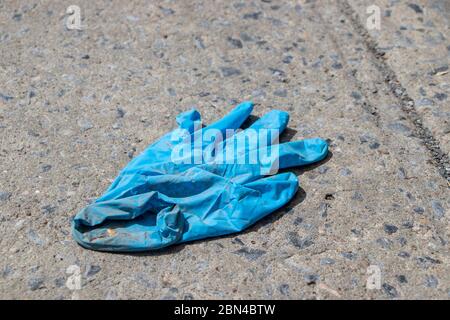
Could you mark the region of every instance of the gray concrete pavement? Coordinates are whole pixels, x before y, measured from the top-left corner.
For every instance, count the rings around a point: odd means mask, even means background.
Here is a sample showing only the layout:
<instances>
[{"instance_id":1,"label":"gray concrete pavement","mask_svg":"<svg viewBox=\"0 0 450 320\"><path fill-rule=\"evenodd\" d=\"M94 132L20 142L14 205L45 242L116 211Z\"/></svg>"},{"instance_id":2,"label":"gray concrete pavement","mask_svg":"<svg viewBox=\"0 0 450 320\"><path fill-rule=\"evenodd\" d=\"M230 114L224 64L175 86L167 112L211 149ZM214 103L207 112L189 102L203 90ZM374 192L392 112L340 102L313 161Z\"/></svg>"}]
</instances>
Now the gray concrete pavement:
<instances>
[{"instance_id":1,"label":"gray concrete pavement","mask_svg":"<svg viewBox=\"0 0 450 320\"><path fill-rule=\"evenodd\" d=\"M382 57L378 65L385 77L392 92L401 100L405 111L416 127L416 134L422 139L432 155L433 161L439 168L441 174L450 182L450 103L448 97L450 91L449 78L450 47L448 43L450 14L450 2L438 0L420 1L413 3L405 1L386 1L350 1L351 6L342 1L340 6L349 14L359 14L354 21L355 25L365 25L367 18L366 10L369 6L374 5L380 8L381 18L380 30L367 28L365 36L361 26L356 27L359 33L366 37L366 44L370 50Z\"/></svg>"},{"instance_id":2,"label":"gray concrete pavement","mask_svg":"<svg viewBox=\"0 0 450 320\"><path fill-rule=\"evenodd\" d=\"M448 62L448 19L432 6L445 5L445 1L419 2L434 25L418 26L414 16L407 30L426 29L438 43L426 53L419 42L406 46L394 36L403 23L402 12L408 1L379 2L384 11L391 10L391 21L383 16L380 32L364 34L364 1L120 1L106 2L78 1L83 19L81 32L65 28L65 11L72 1L0 1L0 298L53 299L149 298L153 299L250 298L279 299L377 299L450 298L449 218L450 194L445 167L449 136L442 128L448 121L448 75L441 66ZM296 171L302 188L291 203L241 234L176 246L165 251L134 255L93 252L79 247L70 237L70 218L106 189L121 168L155 139L175 127L174 116L195 104L207 123L223 116L236 102L251 99L258 104L254 113L259 116L275 107L290 112L289 139L319 136L330 140L332 155L320 165ZM392 74L414 102L413 110L388 79ZM371 270L380 270L381 287L373 290L367 283ZM81 290L74 290L65 283L80 270ZM382 47L394 46L381 57L370 41ZM434 75L425 64L435 58ZM420 99L433 100L434 105L422 106ZM439 149L443 155L432 154Z\"/></svg>"}]
</instances>

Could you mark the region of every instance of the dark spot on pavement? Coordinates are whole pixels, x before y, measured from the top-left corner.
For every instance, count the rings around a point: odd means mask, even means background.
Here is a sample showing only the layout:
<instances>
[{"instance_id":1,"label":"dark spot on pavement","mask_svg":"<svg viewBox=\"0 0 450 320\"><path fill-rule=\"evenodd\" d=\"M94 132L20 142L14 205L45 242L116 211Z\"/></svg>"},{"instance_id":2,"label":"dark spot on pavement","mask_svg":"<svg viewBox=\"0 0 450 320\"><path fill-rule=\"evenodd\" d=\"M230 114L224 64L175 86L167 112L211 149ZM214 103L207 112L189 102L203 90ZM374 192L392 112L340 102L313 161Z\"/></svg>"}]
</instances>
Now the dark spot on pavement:
<instances>
[{"instance_id":1,"label":"dark spot on pavement","mask_svg":"<svg viewBox=\"0 0 450 320\"><path fill-rule=\"evenodd\" d=\"M448 94L442 93L436 93L433 97L438 100L441 101L442 101L446 100L448 96L446 95Z\"/></svg>"},{"instance_id":2,"label":"dark spot on pavement","mask_svg":"<svg viewBox=\"0 0 450 320\"><path fill-rule=\"evenodd\" d=\"M289 56L285 56L282 60L283 63L290 64L292 62L293 58L291 55L287 55Z\"/></svg>"},{"instance_id":3,"label":"dark spot on pavement","mask_svg":"<svg viewBox=\"0 0 450 320\"><path fill-rule=\"evenodd\" d=\"M9 192L0 191L0 201L5 201L9 200L12 194Z\"/></svg>"},{"instance_id":4,"label":"dark spot on pavement","mask_svg":"<svg viewBox=\"0 0 450 320\"><path fill-rule=\"evenodd\" d=\"M230 45L235 48L243 48L243 44L242 44L241 40L232 38L230 37L227 38L227 39Z\"/></svg>"},{"instance_id":5,"label":"dark spot on pavement","mask_svg":"<svg viewBox=\"0 0 450 320\"><path fill-rule=\"evenodd\" d=\"M220 68L222 75L222 76L227 77L238 75L242 74L240 73L242 72L238 69L231 67L222 67Z\"/></svg>"},{"instance_id":6,"label":"dark spot on pavement","mask_svg":"<svg viewBox=\"0 0 450 320\"><path fill-rule=\"evenodd\" d=\"M44 279L40 277L36 278L33 278L29 279L27 284L29 289L32 291L34 291L40 289L44 287Z\"/></svg>"},{"instance_id":7,"label":"dark spot on pavement","mask_svg":"<svg viewBox=\"0 0 450 320\"><path fill-rule=\"evenodd\" d=\"M437 288L437 287L439 283L438 279L436 277L432 275L427 275L425 279L425 283L426 287L433 288Z\"/></svg>"},{"instance_id":8,"label":"dark spot on pavement","mask_svg":"<svg viewBox=\"0 0 450 320\"><path fill-rule=\"evenodd\" d=\"M287 284L281 284L279 288L280 293L283 295L288 296L289 294L289 285Z\"/></svg>"},{"instance_id":9,"label":"dark spot on pavement","mask_svg":"<svg viewBox=\"0 0 450 320\"><path fill-rule=\"evenodd\" d=\"M324 200L334 200L335 198L333 194L329 193L327 193L324 198L326 199Z\"/></svg>"},{"instance_id":10,"label":"dark spot on pavement","mask_svg":"<svg viewBox=\"0 0 450 320\"><path fill-rule=\"evenodd\" d=\"M11 96L0 93L0 97L3 101L8 102L11 100L15 99Z\"/></svg>"},{"instance_id":11,"label":"dark spot on pavement","mask_svg":"<svg viewBox=\"0 0 450 320\"><path fill-rule=\"evenodd\" d=\"M377 245L378 243L382 248L386 249L390 249L393 243L392 241L386 238L383 237L376 240Z\"/></svg>"},{"instance_id":12,"label":"dark spot on pavement","mask_svg":"<svg viewBox=\"0 0 450 320\"><path fill-rule=\"evenodd\" d=\"M352 252L344 252L340 254L345 258L349 260L356 260L357 256L357 254Z\"/></svg>"},{"instance_id":13,"label":"dark spot on pavement","mask_svg":"<svg viewBox=\"0 0 450 320\"><path fill-rule=\"evenodd\" d=\"M313 245L314 243L310 237L300 238L296 232L289 232L288 234L288 238L291 243L292 244L296 247L300 249L304 249L309 247Z\"/></svg>"},{"instance_id":14,"label":"dark spot on pavement","mask_svg":"<svg viewBox=\"0 0 450 320\"><path fill-rule=\"evenodd\" d=\"M393 225L385 224L384 226L384 230L388 235L389 233L389 235L397 232L398 231L398 227L397 227Z\"/></svg>"},{"instance_id":15,"label":"dark spot on pavement","mask_svg":"<svg viewBox=\"0 0 450 320\"><path fill-rule=\"evenodd\" d=\"M396 288L386 283L385 282L382 286L382 288L386 295L390 296L388 297L394 298L398 296L398 292L397 292Z\"/></svg>"},{"instance_id":16,"label":"dark spot on pavement","mask_svg":"<svg viewBox=\"0 0 450 320\"><path fill-rule=\"evenodd\" d=\"M90 277L96 274L101 271L101 267L97 265L89 265L86 271L86 276L89 277Z\"/></svg>"},{"instance_id":17,"label":"dark spot on pavement","mask_svg":"<svg viewBox=\"0 0 450 320\"><path fill-rule=\"evenodd\" d=\"M258 20L260 16L263 13L261 12L256 12L254 13L248 13L243 15L243 19L251 19Z\"/></svg>"},{"instance_id":18,"label":"dark spot on pavement","mask_svg":"<svg viewBox=\"0 0 450 320\"><path fill-rule=\"evenodd\" d=\"M431 203L434 214L434 217L438 219L442 218L445 214L445 211L442 205L439 201L433 200Z\"/></svg>"},{"instance_id":19,"label":"dark spot on pavement","mask_svg":"<svg viewBox=\"0 0 450 320\"><path fill-rule=\"evenodd\" d=\"M355 91L351 93L351 96L356 100L360 100L362 97L360 93L359 92L355 92Z\"/></svg>"},{"instance_id":20,"label":"dark spot on pavement","mask_svg":"<svg viewBox=\"0 0 450 320\"><path fill-rule=\"evenodd\" d=\"M418 5L413 3L409 3L411 4L408 4L408 7L415 11L417 13L421 13L419 14L423 13L423 12L422 8Z\"/></svg>"},{"instance_id":21,"label":"dark spot on pavement","mask_svg":"<svg viewBox=\"0 0 450 320\"><path fill-rule=\"evenodd\" d=\"M266 251L258 249L244 248L242 248L238 250L233 252L235 254L243 257L249 260L249 261L253 261L256 260L266 253Z\"/></svg>"}]
</instances>

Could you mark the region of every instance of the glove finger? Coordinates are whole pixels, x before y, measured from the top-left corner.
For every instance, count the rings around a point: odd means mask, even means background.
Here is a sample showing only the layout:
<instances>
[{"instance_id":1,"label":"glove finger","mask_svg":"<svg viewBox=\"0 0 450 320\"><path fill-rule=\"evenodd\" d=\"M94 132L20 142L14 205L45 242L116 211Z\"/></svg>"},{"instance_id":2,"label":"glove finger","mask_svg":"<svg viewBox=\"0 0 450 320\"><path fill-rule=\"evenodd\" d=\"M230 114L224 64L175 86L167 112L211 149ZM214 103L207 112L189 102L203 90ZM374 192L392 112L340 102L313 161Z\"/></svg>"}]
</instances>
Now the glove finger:
<instances>
[{"instance_id":1,"label":"glove finger","mask_svg":"<svg viewBox=\"0 0 450 320\"><path fill-rule=\"evenodd\" d=\"M197 130L201 127L201 118L200 113L195 109L193 109L188 111L180 113L176 118L176 121L179 127L180 128L189 131L189 133L192 133Z\"/></svg>"},{"instance_id":2,"label":"glove finger","mask_svg":"<svg viewBox=\"0 0 450 320\"><path fill-rule=\"evenodd\" d=\"M250 150L254 150L258 148L263 148L277 143L280 135L286 127L289 120L289 116L287 112L278 110L274 110L267 113L255 122L248 128L234 135L219 143L212 142L205 150L204 153L206 158L212 159L217 163L237 163L237 159L247 155ZM257 163L249 159L248 163ZM244 163L242 158L238 163Z\"/></svg>"},{"instance_id":3,"label":"glove finger","mask_svg":"<svg viewBox=\"0 0 450 320\"><path fill-rule=\"evenodd\" d=\"M263 116L259 119L252 124L249 128L243 131L244 132L249 129L259 132L263 130L273 130L275 134L270 136L270 140L269 144L273 143L274 141L278 139L280 134L285 130L289 121L289 115L287 112L279 110L273 110L263 115Z\"/></svg>"},{"instance_id":4,"label":"glove finger","mask_svg":"<svg viewBox=\"0 0 450 320\"><path fill-rule=\"evenodd\" d=\"M237 142L239 148L239 142L242 142L242 146L245 146L245 150L249 150L267 146L277 142L280 135L285 129L289 120L289 116L287 112L276 110L272 110L253 123L250 127L240 132L224 141L219 147L223 147L228 142ZM249 138L248 144L245 138ZM266 131L264 136L261 135Z\"/></svg>"},{"instance_id":5,"label":"glove finger","mask_svg":"<svg viewBox=\"0 0 450 320\"><path fill-rule=\"evenodd\" d=\"M225 136L226 129L237 129L241 126L251 113L253 109L253 102L247 101L242 103L237 106L229 113L224 117L216 122L210 125L203 129L203 131L210 129L215 129L221 131L222 135Z\"/></svg>"},{"instance_id":6,"label":"glove finger","mask_svg":"<svg viewBox=\"0 0 450 320\"><path fill-rule=\"evenodd\" d=\"M176 117L176 121L179 127L163 136L157 141L149 146L138 156L129 162L110 186L107 190L108 193L118 187L122 183L123 185L122 179L125 174L135 172L142 170L148 166L148 164L165 163L171 158L171 153L175 146L201 127L201 118L200 114L197 110L194 109L181 113Z\"/></svg>"},{"instance_id":7,"label":"glove finger","mask_svg":"<svg viewBox=\"0 0 450 320\"><path fill-rule=\"evenodd\" d=\"M305 165L320 161L326 157L328 153L328 145L326 141L322 139L318 138L314 138L310 139L306 139L298 141L285 143L279 145L279 169Z\"/></svg>"},{"instance_id":8,"label":"glove finger","mask_svg":"<svg viewBox=\"0 0 450 320\"><path fill-rule=\"evenodd\" d=\"M281 169L305 165L320 161L325 158L328 153L328 145L325 140L318 138L307 139L280 144L276 144L268 147L250 150L245 154L239 154L236 159L236 164L249 164L251 168L246 175L242 170L245 170L245 166L235 166L238 171L242 174L234 176L233 181L243 183L256 179L260 175L272 175L277 173Z\"/></svg>"},{"instance_id":9,"label":"glove finger","mask_svg":"<svg viewBox=\"0 0 450 320\"><path fill-rule=\"evenodd\" d=\"M220 159L221 162L201 165L200 167L204 170L229 179L235 183L244 184L254 181L265 175L273 175L277 173L279 169L305 165L319 161L325 158L328 152L328 145L323 139L317 138L316 138L280 144L276 144L269 147L250 150L244 155L240 154L233 158L231 163L227 163L228 158Z\"/></svg>"},{"instance_id":10,"label":"glove finger","mask_svg":"<svg viewBox=\"0 0 450 320\"><path fill-rule=\"evenodd\" d=\"M243 102L237 106L227 115L220 120L208 126L202 130L202 135L194 134L194 140L197 141L201 138L202 142L200 148L194 142L193 146L197 159L203 157L203 161L208 163L213 161L216 157L217 151L222 150L219 146L223 146L223 141L235 135L237 129L241 126L251 113L253 108L253 102ZM195 163L201 162L200 160Z\"/></svg>"},{"instance_id":11,"label":"glove finger","mask_svg":"<svg viewBox=\"0 0 450 320\"><path fill-rule=\"evenodd\" d=\"M273 174L277 173L279 169L281 169L305 165L320 161L326 157L328 153L328 145L325 140L318 138L314 138L310 139L306 139L298 141L290 142L250 151L250 155L249 158L257 158L263 175Z\"/></svg>"}]
</instances>

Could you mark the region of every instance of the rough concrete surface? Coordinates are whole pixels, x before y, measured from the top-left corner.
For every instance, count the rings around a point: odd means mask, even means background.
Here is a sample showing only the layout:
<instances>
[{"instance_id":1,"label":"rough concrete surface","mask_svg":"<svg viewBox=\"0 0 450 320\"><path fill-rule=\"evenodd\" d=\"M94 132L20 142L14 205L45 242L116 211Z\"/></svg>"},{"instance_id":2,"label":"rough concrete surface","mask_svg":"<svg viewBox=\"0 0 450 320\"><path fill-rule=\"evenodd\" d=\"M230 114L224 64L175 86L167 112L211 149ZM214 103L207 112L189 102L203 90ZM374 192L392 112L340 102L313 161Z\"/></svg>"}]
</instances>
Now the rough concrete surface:
<instances>
[{"instance_id":1,"label":"rough concrete surface","mask_svg":"<svg viewBox=\"0 0 450 320\"><path fill-rule=\"evenodd\" d=\"M450 295L449 218L450 199L448 161L450 147L449 64L450 45L448 1L355 1L351 0L259 1L1 1L0 6L0 269L0 298L48 299L175 299L254 299L448 299ZM291 118L285 140L319 136L330 140L331 155L319 165L297 170L301 188L292 202L243 233L176 246L166 250L141 254L113 254L84 250L70 236L70 218L105 190L122 167L148 144L175 127L174 116L196 105L207 124L223 116L237 102L250 99L257 103L254 114L259 116L274 108L289 111ZM375 3L382 9L381 30L366 30L366 7ZM82 31L66 28L66 10L71 4L81 7ZM380 271L380 289L366 286L374 269ZM75 291L74 280L81 279L81 289Z\"/></svg>"}]
</instances>

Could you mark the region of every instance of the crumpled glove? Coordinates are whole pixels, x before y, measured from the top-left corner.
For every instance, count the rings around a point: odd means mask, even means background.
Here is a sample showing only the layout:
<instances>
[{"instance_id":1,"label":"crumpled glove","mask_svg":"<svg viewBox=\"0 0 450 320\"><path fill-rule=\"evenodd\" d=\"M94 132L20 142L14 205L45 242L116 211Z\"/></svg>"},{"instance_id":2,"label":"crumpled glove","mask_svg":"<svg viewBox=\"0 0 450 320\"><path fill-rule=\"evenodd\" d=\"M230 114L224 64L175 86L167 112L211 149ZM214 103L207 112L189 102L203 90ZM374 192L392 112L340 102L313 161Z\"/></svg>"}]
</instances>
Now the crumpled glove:
<instances>
[{"instance_id":1,"label":"crumpled glove","mask_svg":"<svg viewBox=\"0 0 450 320\"><path fill-rule=\"evenodd\" d=\"M239 232L288 203L294 196L298 188L297 176L289 172L272 175L279 169L305 165L319 161L326 157L329 147L324 140L317 138L278 144L278 136L286 128L289 117L287 112L274 110L266 114L245 130L239 132L233 137L228 136L230 129L238 130L253 110L253 102L243 102L222 119L205 128L201 129L200 114L195 109L179 114L177 118L178 128L167 134L151 145L125 167L104 194L94 202L83 209L72 220L73 237L82 246L92 250L134 252L158 249L179 243ZM234 137L245 135L249 128L258 133L268 129L274 135L260 140L250 139L248 143L235 146ZM232 143L235 150L232 161L224 161L217 156ZM265 161L248 161L253 154L263 151L274 156ZM217 150L216 157L211 156L209 161L195 161L195 156L209 150L211 155ZM208 133L215 132L212 137L206 137ZM180 157L173 157L178 149Z\"/></svg>"}]
</instances>

